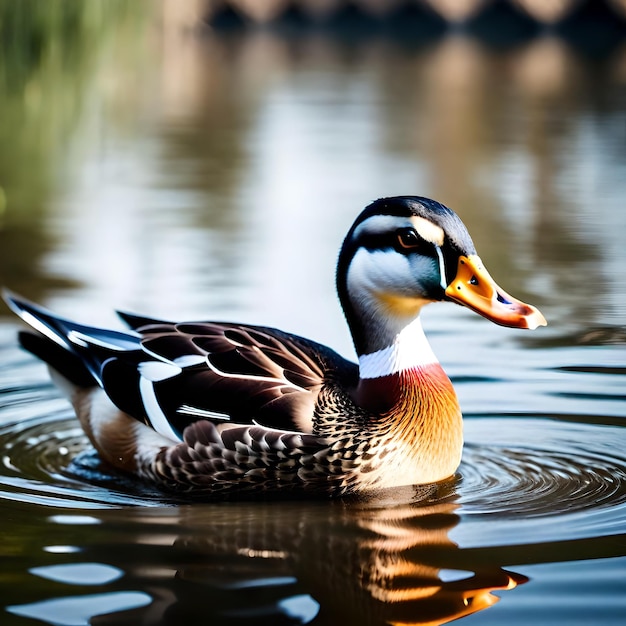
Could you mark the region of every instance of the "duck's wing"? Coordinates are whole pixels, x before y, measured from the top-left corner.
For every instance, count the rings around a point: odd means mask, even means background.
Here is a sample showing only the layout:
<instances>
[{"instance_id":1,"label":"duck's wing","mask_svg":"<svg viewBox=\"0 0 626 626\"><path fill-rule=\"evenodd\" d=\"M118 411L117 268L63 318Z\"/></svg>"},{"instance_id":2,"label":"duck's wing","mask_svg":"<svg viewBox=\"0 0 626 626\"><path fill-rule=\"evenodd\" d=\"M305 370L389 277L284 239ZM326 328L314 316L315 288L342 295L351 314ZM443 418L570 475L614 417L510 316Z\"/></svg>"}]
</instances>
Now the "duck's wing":
<instances>
[{"instance_id":1,"label":"duck's wing","mask_svg":"<svg viewBox=\"0 0 626 626\"><path fill-rule=\"evenodd\" d=\"M313 418L315 405L319 391L329 380L348 386L356 383L358 375L357 366L320 344L270 328L219 322L170 323L122 314L124 318L140 336L141 358L136 352L111 356L102 366L102 384L109 397L120 409L149 424L159 432L172 439L179 439L185 427L197 420L208 420L222 425L257 424L270 428L313 433Z\"/></svg>"},{"instance_id":2,"label":"duck's wing","mask_svg":"<svg viewBox=\"0 0 626 626\"><path fill-rule=\"evenodd\" d=\"M182 440L182 431L193 422L204 419L223 426L258 424L272 429L312 433L314 409L319 392L327 383L339 388L351 387L358 381L358 367L320 344L270 328L214 322L176 324L127 314L121 315L133 329L128 333L83 325L57 315L13 293L5 292L4 297L11 308L35 330L36 334L22 333L20 338L23 345L78 387L101 386L115 405L129 415L153 427L156 431L174 441Z\"/></svg>"}]
</instances>

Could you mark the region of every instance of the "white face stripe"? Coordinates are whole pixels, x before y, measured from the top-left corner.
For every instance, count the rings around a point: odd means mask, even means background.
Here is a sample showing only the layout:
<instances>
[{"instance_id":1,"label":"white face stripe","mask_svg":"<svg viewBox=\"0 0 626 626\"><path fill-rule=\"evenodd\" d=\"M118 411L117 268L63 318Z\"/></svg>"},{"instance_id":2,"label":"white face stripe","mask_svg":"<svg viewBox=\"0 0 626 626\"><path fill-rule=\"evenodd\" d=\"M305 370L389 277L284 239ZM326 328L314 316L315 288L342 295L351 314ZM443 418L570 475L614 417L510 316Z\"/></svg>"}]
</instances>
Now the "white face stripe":
<instances>
[{"instance_id":1,"label":"white face stripe","mask_svg":"<svg viewBox=\"0 0 626 626\"><path fill-rule=\"evenodd\" d=\"M443 254L439 246L435 246L439 261L440 279L440 284L442 288L445 291L448 285L447 280L445 268L445 263L444 259Z\"/></svg>"},{"instance_id":2,"label":"white face stripe","mask_svg":"<svg viewBox=\"0 0 626 626\"><path fill-rule=\"evenodd\" d=\"M358 225L353 234L353 238L357 239L366 234L380 234L402 228L414 228L419 235L425 240L438 246L442 246L444 242L445 234L442 228L425 218L417 216L404 217L384 215L375 215L370 217Z\"/></svg>"},{"instance_id":3,"label":"white face stripe","mask_svg":"<svg viewBox=\"0 0 626 626\"><path fill-rule=\"evenodd\" d=\"M443 229L425 218L417 216L411 216L409 220L417 232L424 240L437 245L438 246L443 246L445 234Z\"/></svg>"},{"instance_id":4,"label":"white face stripe","mask_svg":"<svg viewBox=\"0 0 626 626\"><path fill-rule=\"evenodd\" d=\"M354 240L358 239L365 234L378 234L394 230L395 229L405 227L412 227L412 225L408 218L404 218L385 215L375 215L368 218L356 227L352 237Z\"/></svg>"}]
</instances>

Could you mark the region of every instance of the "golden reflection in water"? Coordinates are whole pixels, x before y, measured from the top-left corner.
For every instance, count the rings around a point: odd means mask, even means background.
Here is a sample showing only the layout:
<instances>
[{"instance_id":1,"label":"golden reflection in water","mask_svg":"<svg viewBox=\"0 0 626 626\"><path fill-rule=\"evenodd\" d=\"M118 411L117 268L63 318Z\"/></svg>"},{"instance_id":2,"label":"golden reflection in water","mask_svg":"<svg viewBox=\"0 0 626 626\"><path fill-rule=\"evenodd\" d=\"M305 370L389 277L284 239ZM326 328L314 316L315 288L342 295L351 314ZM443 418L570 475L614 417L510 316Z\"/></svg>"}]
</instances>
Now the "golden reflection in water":
<instances>
[{"instance_id":1,"label":"golden reflection in water","mask_svg":"<svg viewBox=\"0 0 626 626\"><path fill-rule=\"evenodd\" d=\"M612 5L617 12L626 17L626 0L609 0L611 5Z\"/></svg>"},{"instance_id":2,"label":"golden reflection in water","mask_svg":"<svg viewBox=\"0 0 626 626\"><path fill-rule=\"evenodd\" d=\"M471 18L477 14L485 6L489 0L423 0L427 4L447 20L451 22L462 22Z\"/></svg>"},{"instance_id":3,"label":"golden reflection in water","mask_svg":"<svg viewBox=\"0 0 626 626\"><path fill-rule=\"evenodd\" d=\"M202 49L197 44L196 39L189 34L190 26L199 22L199 7L189 2L182 3L175 0L163 0L160 19L162 20L161 54L161 97L165 122L179 123L190 117L193 112L193 108L200 99L199 91L206 81L211 81L212 73L199 82L198 77L202 75Z\"/></svg>"},{"instance_id":4,"label":"golden reflection in water","mask_svg":"<svg viewBox=\"0 0 626 626\"><path fill-rule=\"evenodd\" d=\"M531 45L520 51L519 55L512 61L512 73L526 97L548 97L555 96L567 90L567 83L572 79L573 67L564 42L554 37L544 37L537 40Z\"/></svg>"},{"instance_id":5,"label":"golden reflection in water","mask_svg":"<svg viewBox=\"0 0 626 626\"><path fill-rule=\"evenodd\" d=\"M230 4L237 8L248 17L259 23L265 23L274 19L282 13L290 0L266 0L262 1L256 0L230 0Z\"/></svg>"},{"instance_id":6,"label":"golden reflection in water","mask_svg":"<svg viewBox=\"0 0 626 626\"><path fill-rule=\"evenodd\" d=\"M442 198L449 206L466 207L478 206L485 202L474 196L482 194L472 183L475 178L476 159L475 155L477 147L486 143L486 128L482 120L485 111L489 106L489 94L485 89L486 60L483 51L476 41L462 37L450 38L446 46L437 47L428 58L420 86L427 103L426 117L430 122L425 129L423 150L431 156L431 183L434 197ZM480 246L480 239L475 242Z\"/></svg>"},{"instance_id":7,"label":"golden reflection in water","mask_svg":"<svg viewBox=\"0 0 626 626\"><path fill-rule=\"evenodd\" d=\"M195 506L180 507L170 514L138 513L136 523L143 529L132 543L150 548L152 555L146 563L142 563L142 549L138 550L133 571L126 571L127 586L132 587L132 579L142 579L140 588L149 588L157 600L150 609L153 620L158 614L177 615L177 610L208 612L203 601L202 587L209 595L224 590L221 600L211 603L213 614L228 615L232 608L229 602L241 603L240 599L228 597L227 591L267 585L266 596L277 606L293 593L293 583L283 585L280 581L296 581L297 594L310 596L319 606L319 617L333 616L334 623L340 623L428 625L443 624L488 608L499 600L494 591L509 590L526 581L525 577L491 564L482 564L474 571L467 571L467 564L461 559L463 571L453 571L459 548L447 535L458 522L454 504L374 506L341 504L305 509L287 504L240 508L237 504L223 508ZM176 551L175 568L158 561L156 547L169 545ZM184 585L195 585L196 602L192 602ZM250 616L255 614L254 600L249 598L246 607ZM178 586L180 594L173 593L172 578L185 583ZM184 535L166 531L177 527L185 528ZM124 566L128 569L128 560L124 555ZM115 565L109 557L105 562Z\"/></svg>"},{"instance_id":8,"label":"golden reflection in water","mask_svg":"<svg viewBox=\"0 0 626 626\"><path fill-rule=\"evenodd\" d=\"M159 9L157 14L159 23L159 29L167 31L167 36L176 36L182 33L197 29L199 24L207 17L207 13L212 3L208 3L207 0L187 0L183 3L178 0L160 0L153 3Z\"/></svg>"},{"instance_id":9,"label":"golden reflection in water","mask_svg":"<svg viewBox=\"0 0 626 626\"><path fill-rule=\"evenodd\" d=\"M571 13L574 8L579 5L581 0L514 0L514 2L524 9L530 15L538 21L551 24L561 20Z\"/></svg>"}]
</instances>

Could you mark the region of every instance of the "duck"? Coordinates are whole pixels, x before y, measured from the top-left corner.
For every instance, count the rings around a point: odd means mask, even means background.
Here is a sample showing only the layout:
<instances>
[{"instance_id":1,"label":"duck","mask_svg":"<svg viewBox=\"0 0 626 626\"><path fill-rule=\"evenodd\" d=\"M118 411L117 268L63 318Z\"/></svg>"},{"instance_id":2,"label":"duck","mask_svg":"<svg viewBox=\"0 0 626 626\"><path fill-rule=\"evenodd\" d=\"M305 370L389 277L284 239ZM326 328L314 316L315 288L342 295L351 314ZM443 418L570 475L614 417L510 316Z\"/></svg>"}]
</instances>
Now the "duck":
<instances>
[{"instance_id":1,"label":"duck","mask_svg":"<svg viewBox=\"0 0 626 626\"><path fill-rule=\"evenodd\" d=\"M428 303L452 302L466 307L498 325L530 330L547 324L540 311L503 291L484 267L465 225L454 211L437 201L419 196L399 196L376 199L359 214L345 237L339 252L335 285L359 361L355 363L320 343L270 327L220 321L174 322L117 311L128 330L92 327L60 316L6 289L4 301L31 328L19 332L20 345L48 365L52 379L68 398L88 439L106 464L150 482L168 492L209 499L277 495L337 497L367 495L390 489L433 484L453 477L460 464L463 445L462 415L456 393L423 332L420 313Z\"/></svg>"}]
</instances>

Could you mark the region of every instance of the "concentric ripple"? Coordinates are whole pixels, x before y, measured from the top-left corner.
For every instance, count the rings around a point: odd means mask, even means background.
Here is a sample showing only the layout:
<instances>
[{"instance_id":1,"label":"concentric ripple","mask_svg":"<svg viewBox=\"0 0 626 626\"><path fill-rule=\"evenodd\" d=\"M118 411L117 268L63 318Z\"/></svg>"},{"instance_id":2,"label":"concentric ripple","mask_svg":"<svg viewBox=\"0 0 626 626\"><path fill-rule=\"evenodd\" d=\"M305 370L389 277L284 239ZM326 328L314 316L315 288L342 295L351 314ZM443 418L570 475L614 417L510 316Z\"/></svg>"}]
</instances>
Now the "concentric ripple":
<instances>
[{"instance_id":1,"label":"concentric ripple","mask_svg":"<svg viewBox=\"0 0 626 626\"><path fill-rule=\"evenodd\" d=\"M104 468L69 409L57 415L27 419L21 422L5 424L0 429L0 448L2 455L0 470L0 498L9 500L71 508L99 508L123 505L136 505L165 504L162 493L137 481L125 477L108 468Z\"/></svg>"},{"instance_id":2,"label":"concentric ripple","mask_svg":"<svg viewBox=\"0 0 626 626\"><path fill-rule=\"evenodd\" d=\"M622 427L534 418L479 418L466 420L467 441L462 465L460 469L461 483L458 490L465 513L475 514L526 516L555 515L616 506L626 503L626 430Z\"/></svg>"},{"instance_id":3,"label":"concentric ripple","mask_svg":"<svg viewBox=\"0 0 626 626\"><path fill-rule=\"evenodd\" d=\"M490 417L466 419L466 445L456 490L464 513L524 517L554 515L619 506L626 503L626 428L543 419ZM3 452L0 474L0 498L59 505L69 507L163 504L169 499L155 489L111 471L103 466L68 409L54 416L34 417L0 427L0 448Z\"/></svg>"}]
</instances>

